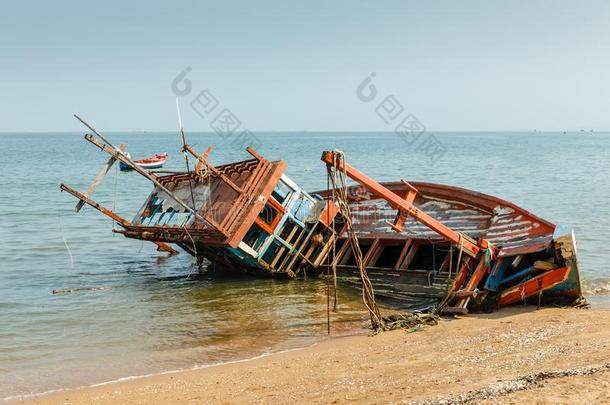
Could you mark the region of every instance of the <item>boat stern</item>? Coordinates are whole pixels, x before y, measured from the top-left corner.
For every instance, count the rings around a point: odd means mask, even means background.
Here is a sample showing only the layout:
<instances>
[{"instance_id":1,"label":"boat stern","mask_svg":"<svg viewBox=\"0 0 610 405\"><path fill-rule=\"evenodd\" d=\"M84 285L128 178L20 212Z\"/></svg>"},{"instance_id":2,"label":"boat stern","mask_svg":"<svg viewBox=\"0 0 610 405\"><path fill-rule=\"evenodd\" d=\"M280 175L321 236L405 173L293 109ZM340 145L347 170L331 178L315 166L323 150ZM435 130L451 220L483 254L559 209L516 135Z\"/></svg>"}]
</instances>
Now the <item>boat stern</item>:
<instances>
[{"instance_id":1,"label":"boat stern","mask_svg":"<svg viewBox=\"0 0 610 405\"><path fill-rule=\"evenodd\" d=\"M557 226L553 236L553 245L558 263L562 263L562 265L570 269L567 278L561 283L547 290L543 294L545 298L549 298L556 302L559 300L568 304L582 298L582 293L577 256L577 244L574 232L573 230Z\"/></svg>"}]
</instances>

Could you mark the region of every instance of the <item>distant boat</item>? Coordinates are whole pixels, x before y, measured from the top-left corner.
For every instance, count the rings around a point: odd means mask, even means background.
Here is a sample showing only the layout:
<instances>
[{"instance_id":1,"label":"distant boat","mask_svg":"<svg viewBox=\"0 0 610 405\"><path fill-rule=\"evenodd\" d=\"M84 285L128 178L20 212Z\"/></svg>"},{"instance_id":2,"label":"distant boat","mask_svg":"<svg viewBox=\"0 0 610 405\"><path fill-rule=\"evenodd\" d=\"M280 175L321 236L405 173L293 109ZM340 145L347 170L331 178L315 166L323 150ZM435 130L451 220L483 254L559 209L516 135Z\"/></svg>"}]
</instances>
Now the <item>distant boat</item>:
<instances>
[{"instance_id":1,"label":"distant boat","mask_svg":"<svg viewBox=\"0 0 610 405\"><path fill-rule=\"evenodd\" d=\"M164 153L156 155L142 159L133 161L140 167L146 169L155 169L162 168L165 163L166 163L168 159L168 155L165 151ZM127 171L132 170L132 168L121 162L120 162L119 166L121 171ZM128 153L127 155L131 160L131 157Z\"/></svg>"}]
</instances>

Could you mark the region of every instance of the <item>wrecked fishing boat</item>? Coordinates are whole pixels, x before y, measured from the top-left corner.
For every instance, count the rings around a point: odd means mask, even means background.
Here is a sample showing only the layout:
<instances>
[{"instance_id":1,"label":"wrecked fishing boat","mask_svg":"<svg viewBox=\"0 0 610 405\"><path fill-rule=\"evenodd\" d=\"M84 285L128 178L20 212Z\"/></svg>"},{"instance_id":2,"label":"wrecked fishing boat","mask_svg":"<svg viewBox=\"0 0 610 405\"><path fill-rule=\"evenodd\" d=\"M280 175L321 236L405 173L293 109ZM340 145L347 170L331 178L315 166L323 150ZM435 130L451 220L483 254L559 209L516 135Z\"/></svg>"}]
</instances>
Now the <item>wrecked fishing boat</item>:
<instances>
[{"instance_id":1,"label":"wrecked fishing boat","mask_svg":"<svg viewBox=\"0 0 610 405\"><path fill-rule=\"evenodd\" d=\"M345 162L343 157L335 152L323 152L322 161L359 184L347 188L347 197L358 245L363 257L362 262L375 288L375 293L402 301L409 300L422 307L437 307L441 302L444 312L466 313L468 309L486 309L513 304L534 297L536 302L570 304L582 298L576 255L576 244L573 231L561 228L507 201L467 189L438 184L406 181L378 183ZM346 234L341 234L338 239L333 263L337 274L353 278L359 272L354 257L354 247L349 242ZM325 190L317 193L327 199L333 199L331 192Z\"/></svg>"},{"instance_id":2,"label":"wrecked fishing boat","mask_svg":"<svg viewBox=\"0 0 610 405\"><path fill-rule=\"evenodd\" d=\"M200 260L207 259L218 269L293 279L302 274L325 272L347 282L369 279L376 294L400 301L416 301L420 307L455 313L489 309L526 301L569 304L581 298L574 235L507 201L465 189L431 183L409 182L378 183L347 163L344 154L338 151L326 151L322 156L332 188L314 193L306 192L284 174L287 165L283 160L269 161L251 148L246 148L251 158L214 167L209 161L210 149L200 155L184 141L183 150L198 162L192 171L178 172L162 175L141 168L126 155L123 145L117 147L83 121L93 131L84 138L111 156L86 193L81 193L62 183L61 189L79 198L77 212L85 203L114 219L123 228L115 231L127 237L153 242L162 250L174 254L173 244ZM117 160L154 183L154 188L134 218L129 221L94 201L91 196L110 168ZM357 183L348 185L348 179Z\"/></svg>"},{"instance_id":3,"label":"wrecked fishing boat","mask_svg":"<svg viewBox=\"0 0 610 405\"><path fill-rule=\"evenodd\" d=\"M198 163L192 171L173 173L161 176L140 167L127 156L122 147L116 147L90 126L95 135L85 134L85 139L110 155L110 159L85 194L81 193L64 184L60 188L80 199L77 210L85 203L114 219L123 228L115 231L129 237L153 242L162 250L173 254L177 252L168 244L175 244L198 259L207 259L220 269L293 278L306 269L317 269L325 258L336 236L331 224L339 212L336 205L306 192L284 174L287 165L283 160L272 161L266 160L251 148L247 149L250 159L215 167L208 160L211 148L200 156L188 145L184 144L184 151L192 155ZM154 188L134 219L129 221L91 199L91 195L115 161L123 163L152 182Z\"/></svg>"}]
</instances>

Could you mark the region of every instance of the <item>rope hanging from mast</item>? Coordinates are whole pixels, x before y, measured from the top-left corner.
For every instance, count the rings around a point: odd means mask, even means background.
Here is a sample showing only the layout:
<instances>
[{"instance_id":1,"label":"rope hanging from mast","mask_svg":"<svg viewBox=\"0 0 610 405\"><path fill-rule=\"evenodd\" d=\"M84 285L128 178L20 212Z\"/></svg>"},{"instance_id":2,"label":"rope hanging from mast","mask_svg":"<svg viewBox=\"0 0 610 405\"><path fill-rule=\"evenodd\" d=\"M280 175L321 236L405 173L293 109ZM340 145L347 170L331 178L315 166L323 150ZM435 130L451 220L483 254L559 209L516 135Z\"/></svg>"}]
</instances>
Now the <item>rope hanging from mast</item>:
<instances>
[{"instance_id":1,"label":"rope hanging from mast","mask_svg":"<svg viewBox=\"0 0 610 405\"><path fill-rule=\"evenodd\" d=\"M193 214L196 221L196 215L197 209L195 201L192 183L191 174L189 163L188 154L186 150L186 140L183 127L180 109L179 100L180 99L176 98L176 105L179 124L179 128L181 137L182 145L182 151L184 156L185 162L185 166L188 176L188 180L190 192L192 203ZM192 243L193 248L197 261L199 257L195 241L188 230L187 226L183 227L186 232Z\"/></svg>"},{"instance_id":2,"label":"rope hanging from mast","mask_svg":"<svg viewBox=\"0 0 610 405\"><path fill-rule=\"evenodd\" d=\"M345 218L348 237L348 241L351 245L354 256L359 272L361 283L363 301L369 313L372 328L376 333L385 330L384 321L378 307L375 301L374 290L365 268L363 255L358 242L358 238L353 227L351 211L349 205L347 179L347 174L343 171L334 169L341 166L345 169L345 165L338 165L336 160L333 167L328 166L328 175L332 183L333 190L332 195L333 200L340 208L342 213ZM345 164L345 156L343 152L337 151L334 158L341 159ZM333 269L335 276L337 272Z\"/></svg>"}]
</instances>

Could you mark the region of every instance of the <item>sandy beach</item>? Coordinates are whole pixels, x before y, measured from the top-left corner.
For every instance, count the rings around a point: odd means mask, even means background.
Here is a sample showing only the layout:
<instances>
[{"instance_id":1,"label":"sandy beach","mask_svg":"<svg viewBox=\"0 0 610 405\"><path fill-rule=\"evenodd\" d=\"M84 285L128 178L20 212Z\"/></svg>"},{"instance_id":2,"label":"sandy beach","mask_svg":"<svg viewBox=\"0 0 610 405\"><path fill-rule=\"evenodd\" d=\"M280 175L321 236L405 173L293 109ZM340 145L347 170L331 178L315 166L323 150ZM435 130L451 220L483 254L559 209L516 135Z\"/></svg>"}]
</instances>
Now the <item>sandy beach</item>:
<instances>
[{"instance_id":1,"label":"sandy beach","mask_svg":"<svg viewBox=\"0 0 610 405\"><path fill-rule=\"evenodd\" d=\"M470 315L456 319L443 319L439 325L412 331L398 330L373 336L363 335L329 339L309 348L271 355L248 361L149 377L56 393L27 400L22 403L50 404L59 403L77 404L156 403L397 403L448 401L462 403L483 401L489 403L585 403L610 401L610 311L600 310L548 308L542 309L514 307L491 314Z\"/></svg>"}]
</instances>

